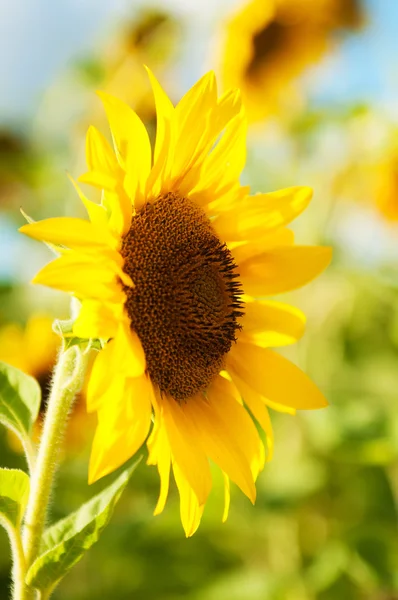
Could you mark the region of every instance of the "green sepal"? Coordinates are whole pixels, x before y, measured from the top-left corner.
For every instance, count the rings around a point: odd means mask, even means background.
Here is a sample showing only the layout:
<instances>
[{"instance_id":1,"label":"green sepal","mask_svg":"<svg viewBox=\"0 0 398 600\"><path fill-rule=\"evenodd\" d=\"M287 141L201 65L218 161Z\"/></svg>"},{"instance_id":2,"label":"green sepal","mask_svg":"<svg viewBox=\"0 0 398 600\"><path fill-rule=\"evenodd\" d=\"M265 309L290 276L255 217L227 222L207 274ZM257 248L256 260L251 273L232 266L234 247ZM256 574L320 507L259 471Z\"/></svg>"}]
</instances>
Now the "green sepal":
<instances>
[{"instance_id":1,"label":"green sepal","mask_svg":"<svg viewBox=\"0 0 398 600\"><path fill-rule=\"evenodd\" d=\"M99 340L92 339L88 340L85 338L80 338L75 336L73 337L68 337L64 338L64 350L76 345L81 346L87 347L89 345L90 349L101 350L102 348L101 344Z\"/></svg>"},{"instance_id":2,"label":"green sepal","mask_svg":"<svg viewBox=\"0 0 398 600\"><path fill-rule=\"evenodd\" d=\"M25 448L26 443L30 444L30 433L33 425L37 418L39 412L41 400L41 390L37 381L32 377L12 366L0 361L0 422L17 434Z\"/></svg>"},{"instance_id":3,"label":"green sepal","mask_svg":"<svg viewBox=\"0 0 398 600\"><path fill-rule=\"evenodd\" d=\"M68 337L73 336L73 328L74 320L72 319L63 320L59 319L55 319L52 325L52 328L55 333L61 337Z\"/></svg>"},{"instance_id":4,"label":"green sepal","mask_svg":"<svg viewBox=\"0 0 398 600\"><path fill-rule=\"evenodd\" d=\"M64 350L65 350L72 346L76 345L81 346L85 346L89 343L91 349L101 350L102 346L100 341L94 339L88 340L85 338L81 338L73 334L74 319L62 320L57 319L53 323L53 331L63 339L64 346Z\"/></svg>"},{"instance_id":5,"label":"green sepal","mask_svg":"<svg viewBox=\"0 0 398 600\"><path fill-rule=\"evenodd\" d=\"M26 583L32 587L46 593L53 590L58 583L83 556L86 551L96 542L112 516L113 510L137 465L141 459L140 457L133 465L126 469L107 487L73 513L48 528L43 535L40 555L31 566L27 574Z\"/></svg>"},{"instance_id":6,"label":"green sepal","mask_svg":"<svg viewBox=\"0 0 398 600\"><path fill-rule=\"evenodd\" d=\"M15 529L19 529L26 507L29 495L30 480L26 473L17 469L12 469L0 468L0 523L13 527Z\"/></svg>"}]
</instances>

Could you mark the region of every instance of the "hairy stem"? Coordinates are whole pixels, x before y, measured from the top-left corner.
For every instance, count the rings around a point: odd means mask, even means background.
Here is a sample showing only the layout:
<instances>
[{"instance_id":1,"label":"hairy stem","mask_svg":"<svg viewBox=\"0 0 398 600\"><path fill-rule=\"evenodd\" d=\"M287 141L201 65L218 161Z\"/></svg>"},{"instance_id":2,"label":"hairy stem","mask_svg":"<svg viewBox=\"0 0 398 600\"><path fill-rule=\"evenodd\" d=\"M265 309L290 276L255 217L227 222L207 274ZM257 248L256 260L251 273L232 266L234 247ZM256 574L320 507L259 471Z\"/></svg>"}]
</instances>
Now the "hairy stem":
<instances>
[{"instance_id":1,"label":"hairy stem","mask_svg":"<svg viewBox=\"0 0 398 600\"><path fill-rule=\"evenodd\" d=\"M28 469L30 475L34 471L36 460L36 448L30 437L26 437L22 442L27 463Z\"/></svg>"},{"instance_id":2,"label":"hairy stem","mask_svg":"<svg viewBox=\"0 0 398 600\"><path fill-rule=\"evenodd\" d=\"M6 529L9 538L11 549L13 564L12 570L13 592L12 597L18 600L26 600L25 591L25 585L24 583L26 571L26 565L24 553L23 551L21 538L18 530L13 527L6 519L1 521L2 526Z\"/></svg>"},{"instance_id":3,"label":"hairy stem","mask_svg":"<svg viewBox=\"0 0 398 600\"><path fill-rule=\"evenodd\" d=\"M49 398L36 463L31 478L31 486L29 499L25 517L23 532L23 545L27 570L37 557L39 552L41 540L45 525L49 501L55 473L58 463L60 444L64 434L70 409L76 394L80 389L83 382L88 356L87 352L82 352L78 346L73 346L60 353L55 369L51 391ZM35 593L32 589L26 588L24 596L16 596L17 600L29 600L35 597Z\"/></svg>"}]
</instances>

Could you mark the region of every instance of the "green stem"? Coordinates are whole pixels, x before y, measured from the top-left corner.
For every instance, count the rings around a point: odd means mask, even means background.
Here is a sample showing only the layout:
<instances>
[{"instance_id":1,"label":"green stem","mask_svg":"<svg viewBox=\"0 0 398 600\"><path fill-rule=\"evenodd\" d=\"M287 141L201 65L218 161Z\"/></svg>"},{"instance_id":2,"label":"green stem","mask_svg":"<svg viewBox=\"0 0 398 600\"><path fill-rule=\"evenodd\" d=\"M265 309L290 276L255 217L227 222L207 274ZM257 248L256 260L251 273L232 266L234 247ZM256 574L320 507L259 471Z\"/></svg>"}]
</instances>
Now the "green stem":
<instances>
[{"instance_id":1,"label":"green stem","mask_svg":"<svg viewBox=\"0 0 398 600\"><path fill-rule=\"evenodd\" d=\"M13 591L13 595L12 597L18 600L26 600L25 591L25 585L24 583L26 571L26 563L22 545L22 542L19 531L12 526L6 519L0 521L2 526L6 529L10 542L13 564L12 571Z\"/></svg>"},{"instance_id":2,"label":"green stem","mask_svg":"<svg viewBox=\"0 0 398 600\"><path fill-rule=\"evenodd\" d=\"M65 431L68 415L75 397L83 382L88 356L88 352L82 352L78 346L72 346L60 354L55 368L51 391L49 398L35 467L31 477L31 486L29 499L25 515L25 521L23 531L23 544L27 570L37 557L39 552L41 540L45 525L47 515L48 505L56 469L58 465L59 447ZM16 600L29 600L35 597L35 592L30 588L26 588L24 596L16 596Z\"/></svg>"},{"instance_id":3,"label":"green stem","mask_svg":"<svg viewBox=\"0 0 398 600\"><path fill-rule=\"evenodd\" d=\"M35 446L30 437L26 437L22 442L27 463L29 472L29 474L32 474L34 470L36 462L36 451Z\"/></svg>"}]
</instances>

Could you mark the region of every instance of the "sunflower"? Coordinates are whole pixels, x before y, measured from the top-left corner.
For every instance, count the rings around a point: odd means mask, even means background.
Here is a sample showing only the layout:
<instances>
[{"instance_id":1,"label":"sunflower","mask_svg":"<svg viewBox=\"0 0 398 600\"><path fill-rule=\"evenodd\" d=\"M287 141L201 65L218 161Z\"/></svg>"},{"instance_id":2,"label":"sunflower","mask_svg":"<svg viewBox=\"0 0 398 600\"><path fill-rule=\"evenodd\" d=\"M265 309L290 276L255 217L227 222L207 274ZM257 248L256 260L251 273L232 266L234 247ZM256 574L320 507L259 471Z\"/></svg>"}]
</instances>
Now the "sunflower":
<instances>
[{"instance_id":1,"label":"sunflower","mask_svg":"<svg viewBox=\"0 0 398 600\"><path fill-rule=\"evenodd\" d=\"M36 441L40 434L41 416L44 411L50 385L52 369L55 363L59 339L52 329L52 320L48 315L36 313L30 316L24 327L17 323L7 323L0 330L0 360L9 364L36 378L40 386L42 394L41 413L33 431L33 436ZM13 431L7 431L7 440L10 447L17 453L23 453L22 443Z\"/></svg>"},{"instance_id":2,"label":"sunflower","mask_svg":"<svg viewBox=\"0 0 398 600\"><path fill-rule=\"evenodd\" d=\"M240 87L249 118L254 121L260 120L286 105L286 97L291 104L297 98L297 89L291 86L292 80L302 73L308 66L317 62L331 46L332 36L337 30L358 28L363 18L360 0L253 0L240 7L237 13L232 16L224 28L220 65L221 75L226 87ZM287 86L291 88L287 95Z\"/></svg>"},{"instance_id":3,"label":"sunflower","mask_svg":"<svg viewBox=\"0 0 398 600\"><path fill-rule=\"evenodd\" d=\"M3 326L0 330L0 360L12 365L37 379L41 387L44 395L51 377L51 372L55 362L59 339L52 329L52 320L48 315L37 313L30 316L24 327L16 323L9 323Z\"/></svg>"},{"instance_id":4,"label":"sunflower","mask_svg":"<svg viewBox=\"0 0 398 600\"><path fill-rule=\"evenodd\" d=\"M53 319L48 315L40 313L31 314L24 327L16 323L9 323L0 328L0 360L6 362L38 380L41 390L42 397L39 416L34 426L33 437L36 442L40 437L42 423L51 383L52 373L61 339L54 332L52 328ZM81 393L73 408L66 435L66 448L68 452L80 449L87 440L87 429L92 420L91 416L86 414L84 393ZM10 447L17 452L22 452L22 446L18 438L13 432L9 432L8 439Z\"/></svg>"},{"instance_id":5,"label":"sunflower","mask_svg":"<svg viewBox=\"0 0 398 600\"><path fill-rule=\"evenodd\" d=\"M71 293L81 300L81 309L73 328L78 337L102 339L103 347L95 361L87 388L88 411L97 413L98 420L89 466L89 482L96 481L126 462L147 439L149 464L158 466L161 493L154 514L162 512L168 495L171 468L179 491L181 518L187 537L197 530L212 484L209 459L221 467L225 482L225 520L228 512L230 479L254 502L256 477L272 453L273 437L267 406L285 411L325 407L325 398L302 371L269 348L292 343L303 334L304 317L300 311L276 301L255 299L291 290L307 283L327 266L331 258L330 248L295 246L292 232L285 226L307 206L312 194L308 187L296 187L266 194L249 195L249 188L240 186L239 177L245 162L246 121L239 91L229 91L218 98L214 73L210 72L197 82L174 107L152 73L148 70L157 108L157 133L153 155L145 126L131 109L116 98L99 92L109 121L114 147L92 126L87 135L88 172L79 179L102 190L101 205L88 200L75 184L91 220L55 217L20 228L30 237L66 247L57 258L42 269L33 281ZM258 422L267 435L265 446L253 419Z\"/></svg>"}]
</instances>

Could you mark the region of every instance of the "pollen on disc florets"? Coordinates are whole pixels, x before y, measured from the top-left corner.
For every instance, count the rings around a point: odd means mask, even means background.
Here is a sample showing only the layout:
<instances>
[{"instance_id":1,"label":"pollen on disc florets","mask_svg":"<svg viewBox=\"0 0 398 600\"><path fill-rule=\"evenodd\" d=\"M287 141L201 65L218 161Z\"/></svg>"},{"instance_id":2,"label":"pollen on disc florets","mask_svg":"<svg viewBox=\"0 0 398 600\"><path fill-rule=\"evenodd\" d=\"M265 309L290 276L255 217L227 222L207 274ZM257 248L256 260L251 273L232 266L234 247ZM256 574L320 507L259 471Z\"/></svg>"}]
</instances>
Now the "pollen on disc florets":
<instances>
[{"instance_id":1,"label":"pollen on disc florets","mask_svg":"<svg viewBox=\"0 0 398 600\"><path fill-rule=\"evenodd\" d=\"M243 315L241 297L242 291L231 252L218 238L203 210L191 200L170 193L159 197L152 203L146 203L132 219L130 229L123 239L121 253L124 258L124 270L133 280L134 288L125 287L127 299L125 306L131 322L131 328L136 331L144 348L149 376L162 392L179 401L183 401L206 388L217 373L223 368L225 356L229 351L239 328L238 318Z\"/></svg>"}]
</instances>

